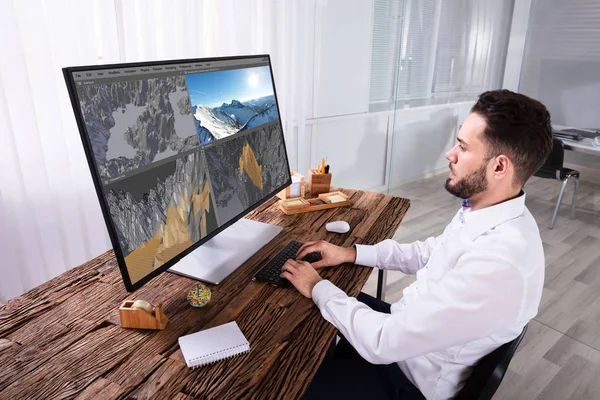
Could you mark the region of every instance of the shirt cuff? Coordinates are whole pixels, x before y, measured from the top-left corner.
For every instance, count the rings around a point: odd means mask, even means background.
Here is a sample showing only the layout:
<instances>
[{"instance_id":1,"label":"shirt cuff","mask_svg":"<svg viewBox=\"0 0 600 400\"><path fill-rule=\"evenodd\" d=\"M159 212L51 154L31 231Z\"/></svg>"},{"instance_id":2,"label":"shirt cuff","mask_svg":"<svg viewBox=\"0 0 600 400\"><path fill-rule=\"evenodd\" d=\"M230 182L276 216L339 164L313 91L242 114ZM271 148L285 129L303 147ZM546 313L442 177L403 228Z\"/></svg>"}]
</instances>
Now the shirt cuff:
<instances>
[{"instance_id":1,"label":"shirt cuff","mask_svg":"<svg viewBox=\"0 0 600 400\"><path fill-rule=\"evenodd\" d=\"M375 267L377 266L377 261L378 259L376 246L364 245L356 244L356 258L355 263L362 266Z\"/></svg>"},{"instance_id":2,"label":"shirt cuff","mask_svg":"<svg viewBox=\"0 0 600 400\"><path fill-rule=\"evenodd\" d=\"M341 294L345 296L347 295L344 292L328 280L322 280L313 287L311 297L320 310L324 306L326 302L337 295Z\"/></svg>"}]
</instances>

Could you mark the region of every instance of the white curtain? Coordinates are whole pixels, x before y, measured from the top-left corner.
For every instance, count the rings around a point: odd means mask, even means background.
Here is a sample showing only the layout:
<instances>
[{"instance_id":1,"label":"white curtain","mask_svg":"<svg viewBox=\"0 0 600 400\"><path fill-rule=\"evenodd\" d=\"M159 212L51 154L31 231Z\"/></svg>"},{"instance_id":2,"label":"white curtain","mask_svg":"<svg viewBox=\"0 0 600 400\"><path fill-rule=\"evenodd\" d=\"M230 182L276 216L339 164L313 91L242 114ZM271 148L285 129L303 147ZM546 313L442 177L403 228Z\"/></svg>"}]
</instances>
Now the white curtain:
<instances>
[{"instance_id":1,"label":"white curtain","mask_svg":"<svg viewBox=\"0 0 600 400\"><path fill-rule=\"evenodd\" d=\"M267 53L271 54L277 91L291 167L305 171L309 157L297 143L302 137L311 110L315 19L318 0L74 0L0 0L0 301L5 301L97 256L111 247L83 150L60 68L67 66Z\"/></svg>"}]
</instances>

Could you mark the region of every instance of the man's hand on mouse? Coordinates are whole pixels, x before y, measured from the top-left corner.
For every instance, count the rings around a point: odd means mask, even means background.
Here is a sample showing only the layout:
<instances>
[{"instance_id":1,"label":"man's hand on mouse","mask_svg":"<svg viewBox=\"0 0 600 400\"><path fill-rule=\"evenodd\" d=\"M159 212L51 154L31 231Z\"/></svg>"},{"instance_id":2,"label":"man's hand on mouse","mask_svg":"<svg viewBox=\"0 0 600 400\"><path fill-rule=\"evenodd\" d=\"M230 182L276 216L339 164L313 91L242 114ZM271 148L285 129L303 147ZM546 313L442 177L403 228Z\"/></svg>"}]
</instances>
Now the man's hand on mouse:
<instances>
[{"instance_id":1,"label":"man's hand on mouse","mask_svg":"<svg viewBox=\"0 0 600 400\"><path fill-rule=\"evenodd\" d=\"M296 258L298 261L305 257L308 253L315 252L320 252L322 259L319 261L312 263L312 267L316 269L329 266L333 266L348 262L355 262L356 258L356 249L352 247L345 248L334 245L323 240L318 241L307 242L299 249Z\"/></svg>"},{"instance_id":2,"label":"man's hand on mouse","mask_svg":"<svg viewBox=\"0 0 600 400\"><path fill-rule=\"evenodd\" d=\"M282 272L280 277L288 279L301 294L308 298L312 298L312 291L315 285L322 279L317 271L312 267L310 263L303 261L297 261L290 259L288 259L282 268Z\"/></svg>"}]
</instances>

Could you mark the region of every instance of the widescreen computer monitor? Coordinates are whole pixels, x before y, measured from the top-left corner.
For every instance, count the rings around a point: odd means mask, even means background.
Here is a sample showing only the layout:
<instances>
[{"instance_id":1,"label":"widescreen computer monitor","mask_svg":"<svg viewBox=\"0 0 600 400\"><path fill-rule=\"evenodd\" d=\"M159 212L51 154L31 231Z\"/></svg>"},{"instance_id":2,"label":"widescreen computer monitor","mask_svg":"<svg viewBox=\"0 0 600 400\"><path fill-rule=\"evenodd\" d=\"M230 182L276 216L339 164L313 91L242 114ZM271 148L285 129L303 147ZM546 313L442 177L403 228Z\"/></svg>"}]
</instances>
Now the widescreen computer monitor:
<instances>
[{"instance_id":1,"label":"widescreen computer monitor","mask_svg":"<svg viewBox=\"0 0 600 400\"><path fill-rule=\"evenodd\" d=\"M205 269L227 266L228 271L211 280L215 284L233 269L251 255L242 253L254 252L277 234L279 230L267 231L243 225L220 242L214 242L211 250L193 258L185 257L244 221L242 217L291 183L288 162L269 55L72 67L63 70L87 159L111 240L126 288L132 292L158 274L189 258L193 262L178 273L203 279L188 271L200 265ZM251 250L238 249L235 241L238 234L244 237L242 242L251 243ZM258 235L264 242L254 240Z\"/></svg>"}]
</instances>

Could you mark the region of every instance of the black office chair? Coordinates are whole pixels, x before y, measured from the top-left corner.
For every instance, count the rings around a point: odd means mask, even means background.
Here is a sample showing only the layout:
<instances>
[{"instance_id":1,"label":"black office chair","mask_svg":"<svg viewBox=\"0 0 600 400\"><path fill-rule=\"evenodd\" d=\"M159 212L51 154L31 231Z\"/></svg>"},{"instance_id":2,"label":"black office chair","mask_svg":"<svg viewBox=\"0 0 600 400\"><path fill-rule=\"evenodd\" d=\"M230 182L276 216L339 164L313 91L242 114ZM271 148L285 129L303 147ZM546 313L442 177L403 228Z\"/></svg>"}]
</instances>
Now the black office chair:
<instances>
[{"instance_id":1,"label":"black office chair","mask_svg":"<svg viewBox=\"0 0 600 400\"><path fill-rule=\"evenodd\" d=\"M570 219L575 219L575 209L579 183L579 171L563 167L564 159L564 146L561 140L553 138L553 147L545 163L534 175L538 177L562 181L562 184L553 216L550 225L550 229L553 229L558 210L560 205L565 188L570 178L574 178L575 184L571 208L571 214Z\"/></svg>"},{"instance_id":2,"label":"black office chair","mask_svg":"<svg viewBox=\"0 0 600 400\"><path fill-rule=\"evenodd\" d=\"M457 400L491 400L494 394L498 388L505 374L509 364L516 350L523 338L527 329L527 324L520 335L514 340L503 345L486 356L477 363L471 375L464 386L454 399Z\"/></svg>"}]
</instances>

